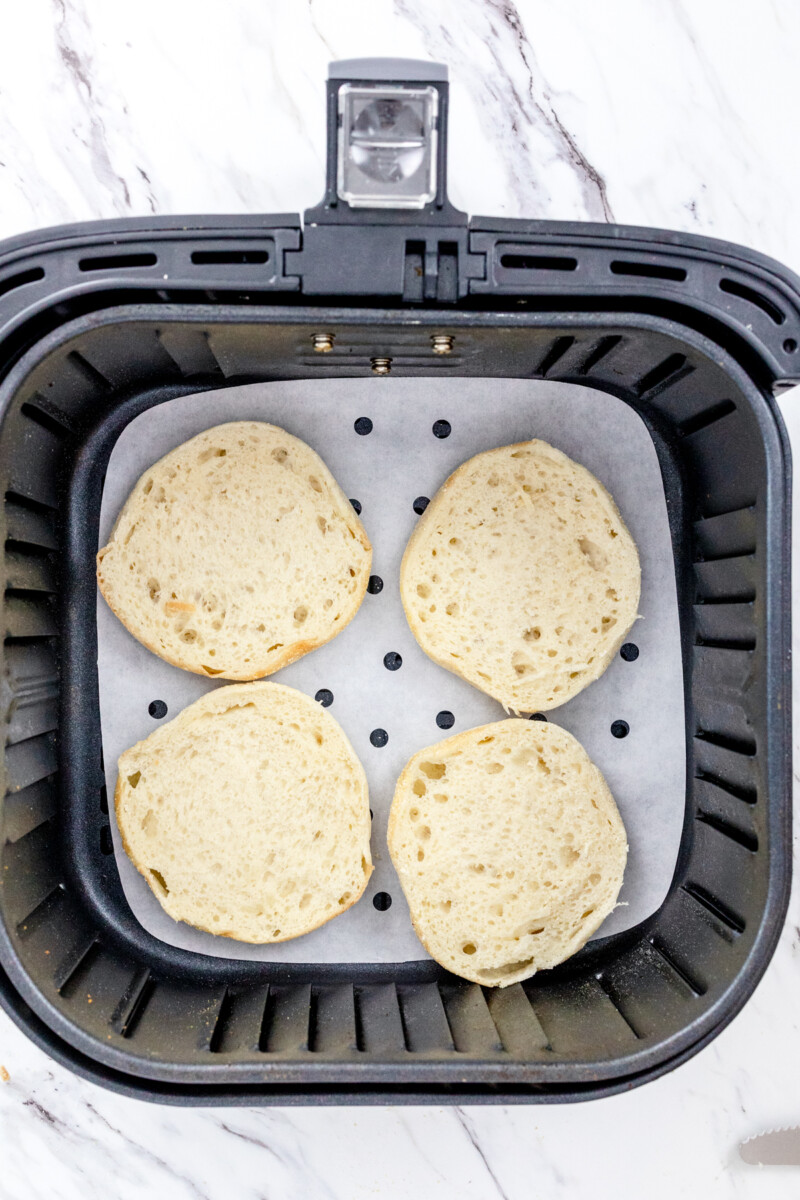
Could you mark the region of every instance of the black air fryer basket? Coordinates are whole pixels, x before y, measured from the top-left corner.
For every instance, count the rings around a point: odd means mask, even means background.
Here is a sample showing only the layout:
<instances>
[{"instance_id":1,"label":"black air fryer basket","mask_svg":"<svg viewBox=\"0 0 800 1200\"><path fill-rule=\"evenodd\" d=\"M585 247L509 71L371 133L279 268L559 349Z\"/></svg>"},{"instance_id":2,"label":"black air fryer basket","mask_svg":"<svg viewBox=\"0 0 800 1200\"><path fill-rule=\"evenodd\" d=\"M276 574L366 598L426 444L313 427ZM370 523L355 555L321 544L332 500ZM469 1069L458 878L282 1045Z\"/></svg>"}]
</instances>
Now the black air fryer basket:
<instances>
[{"instance_id":1,"label":"black air fryer basket","mask_svg":"<svg viewBox=\"0 0 800 1200\"><path fill-rule=\"evenodd\" d=\"M749 250L708 239L637 228L466 217L448 205L445 189L447 79L442 67L389 61L335 63L329 86L328 182L324 202L301 221L293 215L119 220L41 231L0 245L0 448L4 533L3 711L5 747L0 849L0 1000L14 1019L46 1051L82 1075L131 1095L180 1103L556 1101L610 1094L655 1077L691 1056L729 1022L751 994L776 947L790 880L790 452L774 396L800 376L800 281L784 267ZM670 515L681 624L687 749L685 824L674 880L660 911L633 930L593 942L563 966L501 991L464 983L432 963L284 965L207 957L174 948L150 936L129 912L112 852L99 720L94 560L104 472L115 440L135 414L184 394L246 382L365 375L377 369L405 376L492 376L566 381L610 392L640 413L658 452ZM405 87L411 115L397 143L417 173L397 172L399 203L427 171L412 207L359 207L357 188L376 175L391 204L393 182L368 117L349 129L346 103L373 94L390 118L404 102ZM366 166L344 177L342 155Z\"/></svg>"}]
</instances>

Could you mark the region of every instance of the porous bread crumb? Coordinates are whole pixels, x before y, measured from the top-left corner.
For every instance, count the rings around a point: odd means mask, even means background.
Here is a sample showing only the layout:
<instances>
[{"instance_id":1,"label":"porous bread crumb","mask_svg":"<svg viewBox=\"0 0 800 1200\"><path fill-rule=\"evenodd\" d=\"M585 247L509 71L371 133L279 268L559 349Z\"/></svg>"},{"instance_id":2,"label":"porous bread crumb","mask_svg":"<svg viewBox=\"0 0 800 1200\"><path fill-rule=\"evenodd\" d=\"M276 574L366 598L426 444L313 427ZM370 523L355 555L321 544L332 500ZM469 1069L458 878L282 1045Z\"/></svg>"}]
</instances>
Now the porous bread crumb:
<instances>
[{"instance_id":1,"label":"porous bread crumb","mask_svg":"<svg viewBox=\"0 0 800 1200\"><path fill-rule=\"evenodd\" d=\"M97 579L106 601L133 636L166 661L204 676L248 680L265 677L333 638L352 620L365 594L371 565L371 546L358 516L324 463L309 446L275 426L260 422L233 422L208 429L170 452L141 476L120 513L108 543L97 555Z\"/></svg>"},{"instance_id":2,"label":"porous bread crumb","mask_svg":"<svg viewBox=\"0 0 800 1200\"><path fill-rule=\"evenodd\" d=\"M4 1065L0 1065L0 1079L3 1082L9 1082L10 1078L9 1072Z\"/></svg>"},{"instance_id":3,"label":"porous bread crumb","mask_svg":"<svg viewBox=\"0 0 800 1200\"><path fill-rule=\"evenodd\" d=\"M436 961L456 975L485 986L508 986L565 960L583 946L616 905L627 857L626 831L603 775L573 736L556 725L512 718L461 733L414 754L398 779L389 818L388 844L419 938Z\"/></svg>"},{"instance_id":4,"label":"porous bread crumb","mask_svg":"<svg viewBox=\"0 0 800 1200\"><path fill-rule=\"evenodd\" d=\"M640 569L637 549L610 494L590 472L547 443L537 440L486 451L468 460L451 475L426 508L406 548L401 567L401 595L407 619L420 646L438 664L459 675L516 714L547 710L565 703L604 672L636 619L640 593Z\"/></svg>"},{"instance_id":5,"label":"porous bread crumb","mask_svg":"<svg viewBox=\"0 0 800 1200\"><path fill-rule=\"evenodd\" d=\"M125 849L168 915L212 933L250 943L279 942L309 932L346 910L360 898L371 874L369 797L365 773L341 727L319 704L294 689L273 683L227 685L209 693L120 756L115 800L117 820Z\"/></svg>"}]
</instances>

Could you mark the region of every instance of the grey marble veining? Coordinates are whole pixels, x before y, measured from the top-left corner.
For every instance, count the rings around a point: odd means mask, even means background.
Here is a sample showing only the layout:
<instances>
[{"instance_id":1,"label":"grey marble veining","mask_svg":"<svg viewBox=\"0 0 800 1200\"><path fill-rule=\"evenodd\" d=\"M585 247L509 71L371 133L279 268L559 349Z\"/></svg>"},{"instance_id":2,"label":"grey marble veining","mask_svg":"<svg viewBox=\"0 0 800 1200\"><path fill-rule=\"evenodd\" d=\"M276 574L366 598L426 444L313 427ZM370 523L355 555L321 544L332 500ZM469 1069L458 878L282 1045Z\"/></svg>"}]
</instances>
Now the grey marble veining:
<instances>
[{"instance_id":1,"label":"grey marble veining","mask_svg":"<svg viewBox=\"0 0 800 1200\"><path fill-rule=\"evenodd\" d=\"M322 194L325 72L329 59L379 53L442 59L450 64L452 84L450 190L453 201L473 213L636 223L684 229L750 244L800 269L799 174L794 121L800 106L800 6L793 0L518 0L136 0L8 0L0 6L0 236L59 222L152 213L300 211ZM755 996L728 1030L678 1072L631 1094L585 1105L505 1108L173 1109L146 1105L94 1088L51 1061L0 1015L0 1169L0 1200L126 1200L144 1195L199 1200L366 1200L374 1197L455 1200L619 1200L684 1196L779 1200L798 1196L798 1174L745 1168L734 1154L739 1140L763 1128L800 1120L800 1017L800 904L795 896L777 954ZM800 442L800 400L789 394L782 403L797 446Z\"/></svg>"},{"instance_id":2,"label":"grey marble veining","mask_svg":"<svg viewBox=\"0 0 800 1200\"><path fill-rule=\"evenodd\" d=\"M452 199L471 213L664 225L746 242L800 268L800 239L795 214L796 157L792 151L791 119L800 98L795 61L800 39L800 8L793 1L667 0L660 6L621 0L528 0L516 4L499 0L227 0L223 8L214 0L108 4L105 0L27 0L26 5L7 5L0 21L0 235L63 221L156 212L300 211L322 194L325 69L330 58L383 52L440 58L450 64L452 83L450 176Z\"/></svg>"}]
</instances>

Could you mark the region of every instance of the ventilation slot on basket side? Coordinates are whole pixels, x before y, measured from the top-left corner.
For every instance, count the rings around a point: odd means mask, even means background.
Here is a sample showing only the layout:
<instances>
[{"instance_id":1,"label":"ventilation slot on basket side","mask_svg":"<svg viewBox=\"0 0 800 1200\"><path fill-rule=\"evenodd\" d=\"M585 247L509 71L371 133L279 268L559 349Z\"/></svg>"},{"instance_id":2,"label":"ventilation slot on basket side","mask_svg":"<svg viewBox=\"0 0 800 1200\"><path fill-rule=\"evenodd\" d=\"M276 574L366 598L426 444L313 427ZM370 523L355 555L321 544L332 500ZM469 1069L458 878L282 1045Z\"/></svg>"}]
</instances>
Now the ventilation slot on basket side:
<instances>
[{"instance_id":1,"label":"ventilation slot on basket side","mask_svg":"<svg viewBox=\"0 0 800 1200\"><path fill-rule=\"evenodd\" d=\"M756 852L758 846L757 819L754 794L746 801L734 795L731 791L705 779L697 779L694 786L695 817L697 822L694 841L698 854L694 870L694 881L712 894L726 895L734 887L737 898L747 895L748 881L741 873L745 865L742 859L742 853L748 858ZM719 843L719 834L730 838L734 845L729 847ZM740 846L738 867L732 870L731 864L737 853ZM740 898L732 908L744 907ZM718 866L722 871L722 875L716 874Z\"/></svg>"},{"instance_id":2,"label":"ventilation slot on basket side","mask_svg":"<svg viewBox=\"0 0 800 1200\"><path fill-rule=\"evenodd\" d=\"M694 372L694 368L687 360L685 356L677 353L669 356L650 370L635 383L634 390L637 396L642 399L651 399L669 389Z\"/></svg>"},{"instance_id":3,"label":"ventilation slot on basket side","mask_svg":"<svg viewBox=\"0 0 800 1200\"><path fill-rule=\"evenodd\" d=\"M199 1048L214 1054L245 1052L248 1056L259 1050L269 989L265 984L239 988L227 987L217 1003L216 1013L207 1040L199 1042Z\"/></svg>"},{"instance_id":4,"label":"ventilation slot on basket side","mask_svg":"<svg viewBox=\"0 0 800 1200\"><path fill-rule=\"evenodd\" d=\"M67 355L67 360L70 365L80 376L82 380L92 386L95 391L104 394L112 390L112 382L79 351L73 350Z\"/></svg>"},{"instance_id":5,"label":"ventilation slot on basket side","mask_svg":"<svg viewBox=\"0 0 800 1200\"><path fill-rule=\"evenodd\" d=\"M23 636L10 635L5 638L3 643L7 653L9 649L16 647L23 649L31 647L49 647L53 646L56 640L55 636L39 634L40 635ZM7 616L10 610L10 606L7 606Z\"/></svg>"},{"instance_id":6,"label":"ventilation slot on basket side","mask_svg":"<svg viewBox=\"0 0 800 1200\"><path fill-rule=\"evenodd\" d=\"M152 996L156 985L148 968L142 968L134 975L115 1009L110 1022L111 1028L124 1039L132 1035Z\"/></svg>"},{"instance_id":7,"label":"ventilation slot on basket side","mask_svg":"<svg viewBox=\"0 0 800 1200\"><path fill-rule=\"evenodd\" d=\"M626 1010L626 1006L619 996L611 978L601 973L596 973L595 978L599 987L627 1025L634 1037L639 1041L643 1036Z\"/></svg>"},{"instance_id":8,"label":"ventilation slot on basket side","mask_svg":"<svg viewBox=\"0 0 800 1200\"><path fill-rule=\"evenodd\" d=\"M441 995L454 1047L460 1053L482 1056L493 1055L503 1052L503 1046L482 990L476 983L441 987Z\"/></svg>"},{"instance_id":9,"label":"ventilation slot on basket side","mask_svg":"<svg viewBox=\"0 0 800 1200\"><path fill-rule=\"evenodd\" d=\"M695 562L701 562L754 556L756 548L756 525L755 506L749 505L720 515L698 520L694 523L695 541Z\"/></svg>"},{"instance_id":10,"label":"ventilation slot on basket side","mask_svg":"<svg viewBox=\"0 0 800 1200\"><path fill-rule=\"evenodd\" d=\"M692 882L681 885L683 891L695 900L704 909L735 934L741 934L746 929L746 921L720 900L701 886Z\"/></svg>"},{"instance_id":11,"label":"ventilation slot on basket side","mask_svg":"<svg viewBox=\"0 0 800 1200\"><path fill-rule=\"evenodd\" d=\"M697 740L749 759L756 755L756 745L754 739L741 739L728 737L720 733L700 729L694 735Z\"/></svg>"},{"instance_id":12,"label":"ventilation slot on basket side","mask_svg":"<svg viewBox=\"0 0 800 1200\"><path fill-rule=\"evenodd\" d=\"M5 494L7 524L11 510L10 506L15 506L43 516L52 520L52 514L58 511L56 507L46 502L19 492L8 490ZM52 523L47 527L52 530Z\"/></svg>"},{"instance_id":13,"label":"ventilation slot on basket side","mask_svg":"<svg viewBox=\"0 0 800 1200\"><path fill-rule=\"evenodd\" d=\"M37 835L44 845L54 827L52 823L56 810L56 772L31 782L28 786L8 791L2 803L4 838L6 847L17 846L28 838L22 854L31 853ZM11 870L11 862L6 862L6 869ZM51 888L53 883L47 883L47 889ZM41 892L35 902L41 899Z\"/></svg>"},{"instance_id":14,"label":"ventilation slot on basket side","mask_svg":"<svg viewBox=\"0 0 800 1200\"><path fill-rule=\"evenodd\" d=\"M707 987L696 978L690 968L685 964L679 961L674 952L666 946L660 938L653 936L648 939L653 948L674 975L691 993L695 997L701 997L706 993Z\"/></svg>"},{"instance_id":15,"label":"ventilation slot on basket side","mask_svg":"<svg viewBox=\"0 0 800 1200\"><path fill-rule=\"evenodd\" d=\"M353 988L353 995L354 1016L355 1032L355 1044L357 1052L365 1052L367 1049L367 1040L365 1032L363 1008L363 992L357 988Z\"/></svg>"},{"instance_id":16,"label":"ventilation slot on basket side","mask_svg":"<svg viewBox=\"0 0 800 1200\"><path fill-rule=\"evenodd\" d=\"M228 988L225 989L220 1002L215 1020L205 1047L211 1053L220 1053L226 1029L233 1010L233 998Z\"/></svg>"},{"instance_id":17,"label":"ventilation slot on basket side","mask_svg":"<svg viewBox=\"0 0 800 1200\"><path fill-rule=\"evenodd\" d=\"M0 279L0 297L24 285L42 280L45 276L45 270L37 267L9 276L4 279Z\"/></svg>"},{"instance_id":18,"label":"ventilation slot on basket side","mask_svg":"<svg viewBox=\"0 0 800 1200\"><path fill-rule=\"evenodd\" d=\"M53 734L48 732L40 735L28 738L6 747L5 758L8 791L16 791L55 774L57 770L57 761Z\"/></svg>"},{"instance_id":19,"label":"ventilation slot on basket side","mask_svg":"<svg viewBox=\"0 0 800 1200\"><path fill-rule=\"evenodd\" d=\"M218 355L214 345L214 339L213 335L208 335L206 339L206 345L216 367L220 373L224 378L228 378L228 374L235 374L235 367L227 368L225 364L224 345L222 356Z\"/></svg>"},{"instance_id":20,"label":"ventilation slot on basket side","mask_svg":"<svg viewBox=\"0 0 800 1200\"><path fill-rule=\"evenodd\" d=\"M624 340L620 335L610 335L600 339L595 345L579 368L578 374L587 376Z\"/></svg>"},{"instance_id":21,"label":"ventilation slot on basket side","mask_svg":"<svg viewBox=\"0 0 800 1200\"><path fill-rule=\"evenodd\" d=\"M52 553L50 549L42 546L36 542L32 542L23 538L13 537L8 537L5 543L5 549L7 553L41 559L48 562L52 561Z\"/></svg>"},{"instance_id":22,"label":"ventilation slot on basket side","mask_svg":"<svg viewBox=\"0 0 800 1200\"><path fill-rule=\"evenodd\" d=\"M317 1052L317 1021L319 993L313 988L311 988L308 1003L308 1010L307 1033L306 1045L309 1052Z\"/></svg>"},{"instance_id":23,"label":"ventilation slot on basket side","mask_svg":"<svg viewBox=\"0 0 800 1200\"><path fill-rule=\"evenodd\" d=\"M577 270L578 262L575 257L526 254L517 254L507 253L500 256L500 264L503 268L524 271L547 271L570 272Z\"/></svg>"},{"instance_id":24,"label":"ventilation slot on basket side","mask_svg":"<svg viewBox=\"0 0 800 1200\"><path fill-rule=\"evenodd\" d=\"M359 1050L384 1058L402 1056L407 1050L406 1040L396 987L391 984L360 987L355 990L356 1043Z\"/></svg>"},{"instance_id":25,"label":"ventilation slot on basket side","mask_svg":"<svg viewBox=\"0 0 800 1200\"><path fill-rule=\"evenodd\" d=\"M257 1032L257 1039L254 1048L260 1053L267 1052L269 1032L271 1026L274 1007L272 1000L272 989L268 984L261 1004Z\"/></svg>"},{"instance_id":26,"label":"ventilation slot on basket side","mask_svg":"<svg viewBox=\"0 0 800 1200\"><path fill-rule=\"evenodd\" d=\"M79 260L79 267L82 272L88 272L106 270L140 268L151 267L157 265L158 261L157 255L151 252L140 252L138 253L123 253L108 255L87 257Z\"/></svg>"},{"instance_id":27,"label":"ventilation slot on basket side","mask_svg":"<svg viewBox=\"0 0 800 1200\"><path fill-rule=\"evenodd\" d=\"M71 436L73 432L68 418L51 404L45 405L28 401L21 405L21 412L24 416L33 421L48 432L61 439Z\"/></svg>"},{"instance_id":28,"label":"ventilation slot on basket side","mask_svg":"<svg viewBox=\"0 0 800 1200\"><path fill-rule=\"evenodd\" d=\"M488 1007L502 1045L509 1054L522 1059L540 1058L543 1052L551 1052L552 1048L530 1000L521 984L515 984L503 989L491 989L488 998Z\"/></svg>"},{"instance_id":29,"label":"ventilation slot on basket side","mask_svg":"<svg viewBox=\"0 0 800 1200\"><path fill-rule=\"evenodd\" d=\"M756 749L752 717L753 703L750 693L753 674L753 652L745 644L722 646L698 645L694 653L692 696L698 738L739 755L755 757ZM714 606L710 611L728 614L734 606Z\"/></svg>"},{"instance_id":30,"label":"ventilation slot on basket side","mask_svg":"<svg viewBox=\"0 0 800 1200\"><path fill-rule=\"evenodd\" d=\"M7 602L19 601L27 606L35 606L38 601L47 602L55 592L55 585L45 586L38 586L31 573L31 586L22 586L17 582L13 583L5 588L5 597ZM21 564L13 561L13 556L6 556L6 567L12 567L17 575L17 580L23 577L20 572Z\"/></svg>"},{"instance_id":31,"label":"ventilation slot on basket side","mask_svg":"<svg viewBox=\"0 0 800 1200\"><path fill-rule=\"evenodd\" d=\"M350 1057L357 1049L357 1037L354 993L352 985L324 987L312 990L312 1007L310 1015L308 1049L314 1053L345 1057Z\"/></svg>"},{"instance_id":32,"label":"ventilation slot on basket side","mask_svg":"<svg viewBox=\"0 0 800 1200\"><path fill-rule=\"evenodd\" d=\"M66 894L65 885L61 882L48 884L47 890L44 895L39 898L25 915L19 919L16 925L17 936L22 940L31 937L43 926L49 923L54 910L64 901Z\"/></svg>"},{"instance_id":33,"label":"ventilation slot on basket side","mask_svg":"<svg viewBox=\"0 0 800 1200\"><path fill-rule=\"evenodd\" d=\"M269 251L261 249L240 249L238 250L217 250L195 251L191 253L191 260L194 265L263 265L269 261Z\"/></svg>"},{"instance_id":34,"label":"ventilation slot on basket side","mask_svg":"<svg viewBox=\"0 0 800 1200\"><path fill-rule=\"evenodd\" d=\"M785 315L778 305L762 293L736 280L728 278L723 278L718 285L723 292L737 297L760 309L777 325L783 324L785 320Z\"/></svg>"},{"instance_id":35,"label":"ventilation slot on basket side","mask_svg":"<svg viewBox=\"0 0 800 1200\"><path fill-rule=\"evenodd\" d=\"M629 261L613 260L610 265L611 272L616 275L651 278L680 282L686 281L687 276L686 269L671 266L661 263L651 263L640 261Z\"/></svg>"},{"instance_id":36,"label":"ventilation slot on basket side","mask_svg":"<svg viewBox=\"0 0 800 1200\"><path fill-rule=\"evenodd\" d=\"M63 471L65 449L73 449L64 433L55 436L49 429L45 430L41 424L21 414L19 421L14 421L15 431L15 449L6 465L5 491L27 498L45 509L59 512L63 495L58 479Z\"/></svg>"},{"instance_id":37,"label":"ventilation slot on basket side","mask_svg":"<svg viewBox=\"0 0 800 1200\"><path fill-rule=\"evenodd\" d=\"M755 834L732 824L711 813L699 809L695 817L697 821L708 826L752 853L756 853L758 849L758 839Z\"/></svg>"},{"instance_id":38,"label":"ventilation slot on basket side","mask_svg":"<svg viewBox=\"0 0 800 1200\"><path fill-rule=\"evenodd\" d=\"M6 596L27 596L31 594L44 593L53 596L57 591L54 568L50 552L40 547L14 541L9 541L5 545Z\"/></svg>"},{"instance_id":39,"label":"ventilation slot on basket side","mask_svg":"<svg viewBox=\"0 0 800 1200\"><path fill-rule=\"evenodd\" d=\"M408 1051L424 1054L438 1052L452 1052L454 1048L452 1036L439 989L435 983L397 989L406 1045Z\"/></svg>"},{"instance_id":40,"label":"ventilation slot on basket side","mask_svg":"<svg viewBox=\"0 0 800 1200\"><path fill-rule=\"evenodd\" d=\"M98 934L96 930L87 937L81 939L67 954L60 962L54 971L53 982L56 990L63 998L69 998L76 990L81 978L89 967L99 948Z\"/></svg>"},{"instance_id":41,"label":"ventilation slot on basket side","mask_svg":"<svg viewBox=\"0 0 800 1200\"><path fill-rule=\"evenodd\" d=\"M694 570L697 589L695 603L704 605L717 604L750 603L756 599L756 580L757 576L755 558L752 554L695 563Z\"/></svg>"},{"instance_id":42,"label":"ventilation slot on basket side","mask_svg":"<svg viewBox=\"0 0 800 1200\"><path fill-rule=\"evenodd\" d=\"M7 536L9 540L47 551L52 551L58 549L58 544L52 508L10 491L5 494L5 506L4 510Z\"/></svg>"},{"instance_id":43,"label":"ventilation slot on basket side","mask_svg":"<svg viewBox=\"0 0 800 1200\"><path fill-rule=\"evenodd\" d=\"M678 435L683 438L690 437L736 411L736 405L730 400L723 400L698 413L678 424L677 429Z\"/></svg>"},{"instance_id":44,"label":"ventilation slot on basket side","mask_svg":"<svg viewBox=\"0 0 800 1200\"><path fill-rule=\"evenodd\" d=\"M758 796L755 788L742 787L729 782L711 773L699 769L694 776L700 782L706 783L743 803L751 806L757 804Z\"/></svg>"},{"instance_id":45,"label":"ventilation slot on basket side","mask_svg":"<svg viewBox=\"0 0 800 1200\"><path fill-rule=\"evenodd\" d=\"M738 753L727 745L720 745L714 740L695 736L693 743L693 759L695 776L707 777L733 794L740 793L745 796L755 794L759 786L757 759L751 755Z\"/></svg>"},{"instance_id":46,"label":"ventilation slot on basket side","mask_svg":"<svg viewBox=\"0 0 800 1200\"><path fill-rule=\"evenodd\" d=\"M606 1055L629 1053L638 1035L627 1018L599 985L597 979L592 976L586 979L560 983L554 982L543 987L534 982L526 988L534 1006L539 1020L554 1054L576 1058L595 1054L597 1043L603 1045Z\"/></svg>"},{"instance_id":47,"label":"ventilation slot on basket side","mask_svg":"<svg viewBox=\"0 0 800 1200\"><path fill-rule=\"evenodd\" d=\"M7 587L4 596L4 617L8 635L4 640L5 647L16 645L23 649L27 646L46 644L57 635L58 630L55 603L52 587L43 589L34 586L29 588L21 587ZM13 566L16 571L20 569L20 562L14 562L7 556L6 567Z\"/></svg>"},{"instance_id":48,"label":"ventilation slot on basket side","mask_svg":"<svg viewBox=\"0 0 800 1200\"><path fill-rule=\"evenodd\" d=\"M37 782L20 791L6 795L3 804L3 832L6 843L12 844L24 837L52 818L56 810L56 798L54 780L52 777Z\"/></svg>"},{"instance_id":49,"label":"ventilation slot on basket side","mask_svg":"<svg viewBox=\"0 0 800 1200\"><path fill-rule=\"evenodd\" d=\"M621 1014L634 1036L642 1040L662 1036L664 1028L681 1029L691 1015L687 1008L696 998L695 994L664 960L646 938L623 952L610 963L598 971L598 985Z\"/></svg>"},{"instance_id":50,"label":"ventilation slot on basket side","mask_svg":"<svg viewBox=\"0 0 800 1200\"><path fill-rule=\"evenodd\" d=\"M158 341L161 349L170 359L184 377L213 376L224 378L222 370L210 347L207 331L191 327L173 327L167 326L157 332Z\"/></svg>"},{"instance_id":51,"label":"ventilation slot on basket side","mask_svg":"<svg viewBox=\"0 0 800 1200\"><path fill-rule=\"evenodd\" d=\"M76 426L72 416L68 413L63 411L58 405L42 393L34 393L28 403L54 425L59 426L68 435L73 435L76 431Z\"/></svg>"},{"instance_id":52,"label":"ventilation slot on basket side","mask_svg":"<svg viewBox=\"0 0 800 1200\"><path fill-rule=\"evenodd\" d=\"M27 591L7 588L5 592L5 606L4 610L5 622L9 635L5 640L7 645L9 641L24 643L56 637L59 632L52 597L44 593Z\"/></svg>"},{"instance_id":53,"label":"ventilation slot on basket side","mask_svg":"<svg viewBox=\"0 0 800 1200\"><path fill-rule=\"evenodd\" d=\"M575 338L571 336L562 336L555 339L552 343L538 366L532 374L539 377L545 377L563 357L575 342Z\"/></svg>"},{"instance_id":54,"label":"ventilation slot on basket side","mask_svg":"<svg viewBox=\"0 0 800 1200\"><path fill-rule=\"evenodd\" d=\"M59 855L59 829L57 820L53 817L39 824L14 842L0 845L1 872L6 926L19 926L60 885L63 868Z\"/></svg>"},{"instance_id":55,"label":"ventilation slot on basket side","mask_svg":"<svg viewBox=\"0 0 800 1200\"><path fill-rule=\"evenodd\" d=\"M730 603L696 604L694 608L695 622L695 644L701 647L742 651L753 651L756 646L756 621L753 601L743 603Z\"/></svg>"},{"instance_id":56,"label":"ventilation slot on basket side","mask_svg":"<svg viewBox=\"0 0 800 1200\"><path fill-rule=\"evenodd\" d=\"M310 1036L314 1034L312 1026L312 994L309 984L293 988L270 988L265 1007L259 1043L259 1048L262 1052L286 1054L290 1056L300 1054L308 1050Z\"/></svg>"}]
</instances>

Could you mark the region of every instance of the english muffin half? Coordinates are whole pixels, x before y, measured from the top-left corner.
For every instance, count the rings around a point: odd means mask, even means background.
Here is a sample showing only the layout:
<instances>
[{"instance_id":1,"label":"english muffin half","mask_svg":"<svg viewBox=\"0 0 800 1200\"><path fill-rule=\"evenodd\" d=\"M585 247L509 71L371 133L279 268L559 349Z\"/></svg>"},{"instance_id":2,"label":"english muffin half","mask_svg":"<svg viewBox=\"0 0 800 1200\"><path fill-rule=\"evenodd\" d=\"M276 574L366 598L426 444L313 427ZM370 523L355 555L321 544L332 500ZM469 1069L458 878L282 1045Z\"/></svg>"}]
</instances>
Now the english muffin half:
<instances>
[{"instance_id":1,"label":"english muffin half","mask_svg":"<svg viewBox=\"0 0 800 1200\"><path fill-rule=\"evenodd\" d=\"M342 913L360 898L371 874L369 798L365 773L340 725L320 705L295 689L272 683L228 685L212 691L120 756L115 799L117 821L126 852L148 883L163 909L173 918L218 935L253 943L279 942L307 933Z\"/></svg>"},{"instance_id":2,"label":"english muffin half","mask_svg":"<svg viewBox=\"0 0 800 1200\"><path fill-rule=\"evenodd\" d=\"M441 487L423 514L407 546L401 565L401 595L407 618L419 645L432 659L498 700L510 711L526 713L554 708L570 699L604 672L636 619L640 593L640 566L636 547L610 494L590 472L547 443L536 440L483 452L461 465Z\"/></svg>"},{"instance_id":3,"label":"english muffin half","mask_svg":"<svg viewBox=\"0 0 800 1200\"><path fill-rule=\"evenodd\" d=\"M453 973L478 984L505 987L561 962L582 947L616 905L627 857L626 833L614 800L602 775L573 735L551 723L509 719L458 734L414 754L399 777L391 808L388 833L389 848L420 940L436 961Z\"/></svg>"},{"instance_id":4,"label":"english muffin half","mask_svg":"<svg viewBox=\"0 0 800 1200\"><path fill-rule=\"evenodd\" d=\"M97 579L105 600L133 636L166 661L201 675L246 681L267 676L335 637L355 615L365 595L371 563L371 547L360 520L325 464L309 446L274 425L257 422L232 422L205 431L168 453L141 476L121 511L107 545L97 554Z\"/></svg>"}]
</instances>

